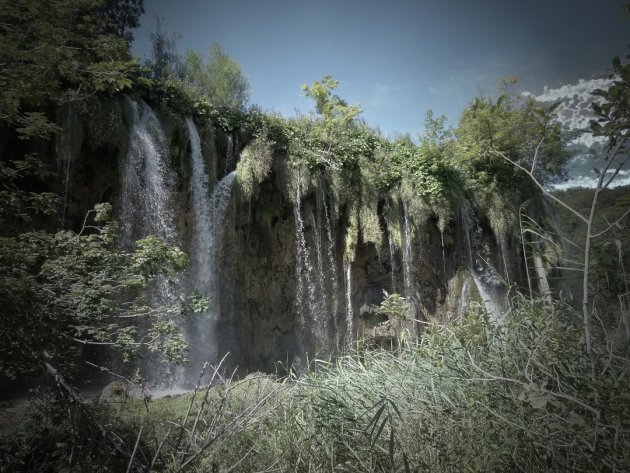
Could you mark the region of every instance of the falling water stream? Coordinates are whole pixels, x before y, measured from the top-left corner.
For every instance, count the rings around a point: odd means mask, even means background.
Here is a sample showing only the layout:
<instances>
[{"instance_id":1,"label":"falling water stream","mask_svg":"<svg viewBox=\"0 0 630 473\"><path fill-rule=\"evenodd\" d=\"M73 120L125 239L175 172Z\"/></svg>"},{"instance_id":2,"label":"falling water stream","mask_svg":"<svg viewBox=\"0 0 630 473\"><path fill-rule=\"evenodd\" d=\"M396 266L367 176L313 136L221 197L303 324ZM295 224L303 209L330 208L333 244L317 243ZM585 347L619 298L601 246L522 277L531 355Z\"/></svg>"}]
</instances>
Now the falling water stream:
<instances>
[{"instance_id":1,"label":"falling water stream","mask_svg":"<svg viewBox=\"0 0 630 473\"><path fill-rule=\"evenodd\" d=\"M388 242L390 258L391 285L391 293L397 293L396 276L395 253L394 248L393 237L392 239L391 233L388 238Z\"/></svg>"},{"instance_id":2,"label":"falling water stream","mask_svg":"<svg viewBox=\"0 0 630 473\"><path fill-rule=\"evenodd\" d=\"M157 386L154 392L165 393L186 385L197 379L201 364L205 361L215 361L216 353L215 326L219 312L218 299L218 252L224 218L236 172L232 171L216 184L211 196L209 179L197 129L193 121L189 117L186 121L190 142L191 175L190 182L192 229L190 248L191 264L189 286L185 292L192 290L210 300L210 309L204 313L193 316L182 326L190 349L188 369L168 368L149 355L144 368ZM180 243L176 230L173 212L175 199L174 192L175 188L174 175L170 166L165 136L159 121L151 108L143 102L136 102L128 99L133 121L128 152L121 173L121 216L123 245L131 246L136 239L149 235L159 236L171 245ZM172 304L182 289L183 281L169 282L161 278L151 294L154 304Z\"/></svg>"},{"instance_id":3,"label":"falling water stream","mask_svg":"<svg viewBox=\"0 0 630 473\"><path fill-rule=\"evenodd\" d=\"M495 321L499 320L503 311L499 286L494 269L489 264L489 250L483 243L481 239L481 228L468 205L460 210L461 224L466 244L467 254L467 265L480 297L483 302L487 312Z\"/></svg>"},{"instance_id":4,"label":"falling water stream","mask_svg":"<svg viewBox=\"0 0 630 473\"><path fill-rule=\"evenodd\" d=\"M405 296L409 302L413 295L412 266L413 262L412 258L411 241L411 235L406 205L403 204L403 256L403 272Z\"/></svg>"},{"instance_id":5,"label":"falling water stream","mask_svg":"<svg viewBox=\"0 0 630 473\"><path fill-rule=\"evenodd\" d=\"M191 161L192 172L191 177L192 234L190 251L191 261L191 288L198 294L209 299L210 309L192 317L186 328L186 336L190 349L187 379L195 379L205 361L216 361L216 323L220 308L218 304L219 299L217 278L218 270L218 245L222 232L223 217L230 198L235 172L230 173L217 183L211 197L209 179L197 129L191 118L187 118L186 121L190 139Z\"/></svg>"},{"instance_id":6,"label":"falling water stream","mask_svg":"<svg viewBox=\"0 0 630 473\"><path fill-rule=\"evenodd\" d=\"M129 148L122 170L121 198L122 202L121 216L122 226L122 236L125 243L132 243L135 239L151 234L161 237L171 244L175 244L175 231L172 211L174 182L169 167L165 135L159 122L152 109L146 103L129 100L133 117L133 124L130 136Z\"/></svg>"},{"instance_id":7,"label":"falling water stream","mask_svg":"<svg viewBox=\"0 0 630 473\"><path fill-rule=\"evenodd\" d=\"M346 295L346 342L352 342L354 339L354 315L352 301L352 262L347 262L345 266L345 273Z\"/></svg>"},{"instance_id":8,"label":"falling water stream","mask_svg":"<svg viewBox=\"0 0 630 473\"><path fill-rule=\"evenodd\" d=\"M338 296L338 282L336 258L334 233L332 229L331 222L325 196L323 196L323 204L326 227L326 231L328 244L328 250L327 252L330 266L331 294L331 315L336 319L339 305Z\"/></svg>"},{"instance_id":9,"label":"falling water stream","mask_svg":"<svg viewBox=\"0 0 630 473\"><path fill-rule=\"evenodd\" d=\"M143 101L138 102L128 99L133 121L128 151L121 170L121 239L123 246L132 247L136 239L151 235L158 236L172 245L177 243L172 209L174 208L174 186L173 174L170 169L165 136L159 121L151 108ZM160 362L158 358L150 353L142 360L143 370L157 386L159 390L172 387L180 381L182 374L182 368L168 366ZM151 291L150 296L153 303L166 306L175 302L177 295L177 288L181 281L170 281L160 276Z\"/></svg>"},{"instance_id":10,"label":"falling water stream","mask_svg":"<svg viewBox=\"0 0 630 473\"><path fill-rule=\"evenodd\" d=\"M308 327L315 303L315 299L314 290L311 277L312 267L310 260L310 256L306 241L304 230L304 222L302 217L300 189L299 184L296 193L296 204L294 208L294 213L296 225L296 267L295 271L297 279L296 302L301 326L303 330Z\"/></svg>"}]
</instances>

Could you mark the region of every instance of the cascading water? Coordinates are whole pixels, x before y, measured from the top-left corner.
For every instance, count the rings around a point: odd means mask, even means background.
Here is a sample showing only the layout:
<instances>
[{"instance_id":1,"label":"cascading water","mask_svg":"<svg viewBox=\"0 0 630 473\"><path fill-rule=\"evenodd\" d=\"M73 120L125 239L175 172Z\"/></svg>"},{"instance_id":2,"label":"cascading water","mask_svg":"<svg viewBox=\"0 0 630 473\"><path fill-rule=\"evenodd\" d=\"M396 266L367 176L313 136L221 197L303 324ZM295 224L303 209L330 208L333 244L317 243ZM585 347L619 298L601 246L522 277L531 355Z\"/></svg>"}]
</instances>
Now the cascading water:
<instances>
[{"instance_id":1,"label":"cascading water","mask_svg":"<svg viewBox=\"0 0 630 473\"><path fill-rule=\"evenodd\" d=\"M345 266L346 304L346 343L354 341L354 315L352 301L352 262L347 262Z\"/></svg>"},{"instance_id":2,"label":"cascading water","mask_svg":"<svg viewBox=\"0 0 630 473\"><path fill-rule=\"evenodd\" d=\"M191 259L190 286L198 294L209 299L211 307L208 311L194 316L187 325L186 336L189 347L188 381L195 379L205 361L214 361L216 357L216 341L214 337L219 300L216 280L217 268L217 240L221 235L223 216L229 200L235 173L230 173L216 185L212 197L210 197L210 185L197 128L191 118L187 118L186 122L190 138L191 164L192 171L190 184L192 213L193 219L190 252Z\"/></svg>"},{"instance_id":3,"label":"cascading water","mask_svg":"<svg viewBox=\"0 0 630 473\"><path fill-rule=\"evenodd\" d=\"M226 212L231 196L231 192L236 175L236 171L231 171L216 184L213 192L212 201L213 223L213 231L215 238L221 235Z\"/></svg>"},{"instance_id":4,"label":"cascading water","mask_svg":"<svg viewBox=\"0 0 630 473\"><path fill-rule=\"evenodd\" d=\"M412 268L413 260L412 262L411 235L406 205L403 202L403 272L405 296L407 301L411 301L413 294Z\"/></svg>"},{"instance_id":5,"label":"cascading water","mask_svg":"<svg viewBox=\"0 0 630 473\"><path fill-rule=\"evenodd\" d=\"M160 237L170 244L176 244L176 236L172 211L174 200L173 192L174 184L169 166L165 135L159 121L151 108L144 102L138 103L128 98L133 120L128 151L121 170L121 240L123 245L131 247L134 241L148 235L154 235ZM144 371L161 387L172 387L181 375L181 369L167 367L158 363L153 356L148 356L144 364ZM157 283L150 293L154 303L167 305L173 303L176 297L175 285L179 282L172 283L163 278L158 278Z\"/></svg>"},{"instance_id":6,"label":"cascading water","mask_svg":"<svg viewBox=\"0 0 630 473\"><path fill-rule=\"evenodd\" d=\"M336 261L334 232L333 232L325 196L323 196L323 204L328 244L328 256L330 267L331 279L331 315L336 319L339 304L338 297L338 290L337 267Z\"/></svg>"},{"instance_id":7,"label":"cascading water","mask_svg":"<svg viewBox=\"0 0 630 473\"><path fill-rule=\"evenodd\" d=\"M317 315L317 310L315 296L315 290L312 278L313 267L311 261L310 253L306 241L301 204L300 188L299 184L296 193L296 204L294 208L294 212L296 227L296 275L297 279L296 302L302 335L308 332L312 325L312 319Z\"/></svg>"},{"instance_id":8,"label":"cascading water","mask_svg":"<svg viewBox=\"0 0 630 473\"><path fill-rule=\"evenodd\" d=\"M212 263L212 242L208 241L207 234L212 225L213 211L211 205L209 187L209 180L202 152L199 135L196 126L190 117L186 121L190 139L192 173L191 178L191 194L193 217L193 223L192 242L190 251L191 259L191 271L193 288L203 295L207 295L213 278Z\"/></svg>"},{"instance_id":9,"label":"cascading water","mask_svg":"<svg viewBox=\"0 0 630 473\"><path fill-rule=\"evenodd\" d=\"M224 172L228 174L234 166L234 143L233 139L232 134L229 134L228 137L227 149L226 154L224 166Z\"/></svg>"},{"instance_id":10,"label":"cascading water","mask_svg":"<svg viewBox=\"0 0 630 473\"><path fill-rule=\"evenodd\" d=\"M390 258L391 284L391 293L396 293L397 291L396 278L395 257L394 244L391 235L388 238L388 242Z\"/></svg>"},{"instance_id":11,"label":"cascading water","mask_svg":"<svg viewBox=\"0 0 630 473\"><path fill-rule=\"evenodd\" d=\"M295 237L296 245L296 262L295 270L297 287L296 288L296 307L299 317L300 324L303 328L306 322L306 315L304 309L305 298L308 301L308 296L305 297L305 292L308 291L308 285L305 285L304 280L309 274L303 275L303 268L308 266L306 259L306 244L303 232L303 222L301 214L300 192L298 187L296 204L294 210L296 233Z\"/></svg>"},{"instance_id":12,"label":"cascading water","mask_svg":"<svg viewBox=\"0 0 630 473\"><path fill-rule=\"evenodd\" d=\"M316 193L316 205L313 211L306 205L306 218L311 232L305 232L304 210L300 197L300 189L298 186L294 211L295 219L296 265L296 303L300 326L300 334L303 350L312 349L317 350L326 349L331 346L330 333L331 323L337 323L336 316L339 306L336 256L334 235L324 192L320 195Z\"/></svg>"},{"instance_id":13,"label":"cascading water","mask_svg":"<svg viewBox=\"0 0 630 473\"><path fill-rule=\"evenodd\" d=\"M503 312L499 284L494 269L489 266L489 249L484 244L481 237L482 231L481 227L468 205L464 205L459 211L461 223L460 223L466 245L467 266L480 296L488 313L497 321Z\"/></svg>"},{"instance_id":14,"label":"cascading water","mask_svg":"<svg viewBox=\"0 0 630 473\"><path fill-rule=\"evenodd\" d=\"M216 327L220 313L219 268L221 242L227 208L231 198L231 192L236 175L236 171L232 171L215 184L212 197L203 204L198 221L196 215L194 227L195 235L193 241L199 242L202 255L198 257L193 254L195 271L201 278L193 283L196 291L209 299L209 310L201 314L197 314L194 325L188 329L188 340L191 351L189 356L190 362L188 366L187 381L190 385L197 380L203 363L207 361L212 363L218 361L217 344L215 337ZM207 177L199 176L207 182Z\"/></svg>"},{"instance_id":15,"label":"cascading water","mask_svg":"<svg viewBox=\"0 0 630 473\"><path fill-rule=\"evenodd\" d=\"M165 135L157 118L151 108L143 102L137 103L129 99L133 117L133 124L130 136L129 149L122 170L121 196L122 204L121 216L123 241L128 244L143 236L150 234L161 237L171 244L175 243L174 221L172 212L174 183L169 168Z\"/></svg>"},{"instance_id":16,"label":"cascading water","mask_svg":"<svg viewBox=\"0 0 630 473\"><path fill-rule=\"evenodd\" d=\"M505 239L505 237L501 237L499 240L500 250L501 250L501 254L504 270L504 276L509 287L511 284L508 266L507 261L507 247Z\"/></svg>"},{"instance_id":17,"label":"cascading water","mask_svg":"<svg viewBox=\"0 0 630 473\"><path fill-rule=\"evenodd\" d=\"M459 296L457 300L457 304L456 315L458 320L462 319L466 313L468 309L471 297L471 278L467 276L463 279L461 290Z\"/></svg>"},{"instance_id":18,"label":"cascading water","mask_svg":"<svg viewBox=\"0 0 630 473\"><path fill-rule=\"evenodd\" d=\"M315 231L314 239L315 239L317 270L315 277L316 286L312 289L315 296L315 303L312 309L312 316L314 324L313 329L315 335L319 346L321 346L327 342L328 335L327 300L327 292L325 286L326 279L324 271L324 261L322 247L322 234L320 213L318 204L317 217L311 215L312 219L312 226Z\"/></svg>"}]
</instances>

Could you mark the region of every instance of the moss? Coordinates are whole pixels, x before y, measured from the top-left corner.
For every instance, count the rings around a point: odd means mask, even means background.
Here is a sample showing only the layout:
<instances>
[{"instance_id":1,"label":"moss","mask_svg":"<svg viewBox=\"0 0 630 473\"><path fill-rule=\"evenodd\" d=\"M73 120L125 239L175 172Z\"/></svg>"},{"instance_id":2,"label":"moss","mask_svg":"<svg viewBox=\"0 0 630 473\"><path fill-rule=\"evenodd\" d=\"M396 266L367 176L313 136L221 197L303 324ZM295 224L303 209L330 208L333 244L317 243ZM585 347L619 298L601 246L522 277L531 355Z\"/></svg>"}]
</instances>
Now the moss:
<instances>
[{"instance_id":1,"label":"moss","mask_svg":"<svg viewBox=\"0 0 630 473\"><path fill-rule=\"evenodd\" d=\"M417 193L411 181L403 178L400 188L400 197L403 205L407 212L408 218L415 225L410 225L410 231L413 233L414 226L419 227L423 225L433 214L431 207L419 193Z\"/></svg>"},{"instance_id":2,"label":"moss","mask_svg":"<svg viewBox=\"0 0 630 473\"><path fill-rule=\"evenodd\" d=\"M250 200L257 195L259 186L270 174L273 160L273 142L264 137L256 137L241 153L241 158L237 165L236 181L239 187L241 194L246 200Z\"/></svg>"},{"instance_id":3,"label":"moss","mask_svg":"<svg viewBox=\"0 0 630 473\"><path fill-rule=\"evenodd\" d=\"M376 203L370 203L370 205L364 205L359 208L359 219L361 235L365 243L373 243L377 250L382 246L383 238L382 231L380 225L379 219L377 214Z\"/></svg>"},{"instance_id":4,"label":"moss","mask_svg":"<svg viewBox=\"0 0 630 473\"><path fill-rule=\"evenodd\" d=\"M312 175L310 170L297 158L290 157L285 167L287 176L286 189L289 199L293 206L297 204L298 199L301 199L308 194L310 187Z\"/></svg>"},{"instance_id":5,"label":"moss","mask_svg":"<svg viewBox=\"0 0 630 473\"><path fill-rule=\"evenodd\" d=\"M383 209L387 226L387 231L389 240L394 248L398 249L402 249L402 219L398 197L391 197L387 199Z\"/></svg>"},{"instance_id":6,"label":"moss","mask_svg":"<svg viewBox=\"0 0 630 473\"><path fill-rule=\"evenodd\" d=\"M348 223L346 230L344 242L344 252L343 257L344 263L349 263L354 262L356 254L356 250L358 242L359 230L359 207L355 204L350 209Z\"/></svg>"}]
</instances>

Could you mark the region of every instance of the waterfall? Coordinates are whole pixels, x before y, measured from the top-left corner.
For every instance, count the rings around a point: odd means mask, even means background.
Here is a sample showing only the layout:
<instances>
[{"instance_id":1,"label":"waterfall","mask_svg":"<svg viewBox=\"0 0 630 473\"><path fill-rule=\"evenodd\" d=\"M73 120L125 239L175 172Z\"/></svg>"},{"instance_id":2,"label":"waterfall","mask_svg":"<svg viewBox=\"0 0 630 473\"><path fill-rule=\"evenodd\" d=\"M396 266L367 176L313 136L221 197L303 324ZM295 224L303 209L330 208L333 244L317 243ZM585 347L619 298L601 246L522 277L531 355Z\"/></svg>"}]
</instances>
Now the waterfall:
<instances>
[{"instance_id":1,"label":"waterfall","mask_svg":"<svg viewBox=\"0 0 630 473\"><path fill-rule=\"evenodd\" d=\"M336 319L339 305L338 296L338 287L337 270L335 250L336 246L327 204L324 195L323 204L328 244L328 257L330 266L331 280L331 314L335 321Z\"/></svg>"},{"instance_id":2,"label":"waterfall","mask_svg":"<svg viewBox=\"0 0 630 473\"><path fill-rule=\"evenodd\" d=\"M486 309L487 313L496 320L502 313L502 308L497 295L493 289L493 287L482 280L480 275L473 271L471 273L477 289Z\"/></svg>"},{"instance_id":3,"label":"waterfall","mask_svg":"<svg viewBox=\"0 0 630 473\"><path fill-rule=\"evenodd\" d=\"M215 187L212 197L210 197L210 184L197 129L191 118L187 118L186 122L190 138L191 164L192 171L190 180L192 215L192 234L190 250L191 264L191 288L198 294L209 299L211 307L208 311L193 316L187 325L186 336L190 348L188 374L189 381L197 376L204 361L216 361L216 320L218 313L217 267L217 239L221 235L223 215L229 201L231 188L234 178L234 172L227 175Z\"/></svg>"},{"instance_id":4,"label":"waterfall","mask_svg":"<svg viewBox=\"0 0 630 473\"><path fill-rule=\"evenodd\" d=\"M391 278L391 292L392 294L397 292L396 279L395 255L393 240L391 234L388 236L389 252L390 256Z\"/></svg>"},{"instance_id":5,"label":"waterfall","mask_svg":"<svg viewBox=\"0 0 630 473\"><path fill-rule=\"evenodd\" d=\"M511 284L508 267L507 260L507 249L506 244L505 237L500 237L499 242L501 253L502 260L504 268L505 276L506 281L509 287Z\"/></svg>"},{"instance_id":6,"label":"waterfall","mask_svg":"<svg viewBox=\"0 0 630 473\"><path fill-rule=\"evenodd\" d=\"M173 174L169 168L167 148L165 136L159 121L151 108L143 102L138 103L128 99L133 121L127 155L122 165L121 174L121 241L124 246L131 247L134 241L148 235L154 235L160 237L170 244L176 244L174 220L172 212L174 199L173 193L174 185ZM159 379L160 387L172 387L181 375L181 369L165 367L153 356L149 354L143 361L143 370L155 380ZM167 305L175 302L176 298L175 286L180 282L169 283L165 278L159 277L149 295L154 303Z\"/></svg>"},{"instance_id":7,"label":"waterfall","mask_svg":"<svg viewBox=\"0 0 630 473\"><path fill-rule=\"evenodd\" d=\"M212 228L213 210L211 206L208 175L202 153L199 135L196 127L191 118L185 118L190 139L192 173L191 178L191 195L193 216L192 241L190 252L191 260L191 273L193 277L193 288L203 295L207 295L213 278L212 263L212 243L207 237L207 232Z\"/></svg>"},{"instance_id":8,"label":"waterfall","mask_svg":"<svg viewBox=\"0 0 630 473\"><path fill-rule=\"evenodd\" d=\"M334 233L324 192L316 194L316 205L313 211L308 207L303 208L300 196L301 191L299 183L294 210L295 224L296 260L295 264L296 284L296 305L303 342L309 342L301 349L324 349L331 346L330 333L331 323L337 324L336 316L339 311L337 269ZM305 208L308 225L312 231L305 231Z\"/></svg>"},{"instance_id":9,"label":"waterfall","mask_svg":"<svg viewBox=\"0 0 630 473\"><path fill-rule=\"evenodd\" d=\"M133 125L131 130L129 148L122 170L121 197L122 205L121 216L123 241L130 245L135 239L151 234L161 237L171 244L175 243L174 219L172 212L174 182L169 168L165 135L160 124L152 109L143 102L137 103L129 99L133 115Z\"/></svg>"},{"instance_id":10,"label":"waterfall","mask_svg":"<svg viewBox=\"0 0 630 473\"><path fill-rule=\"evenodd\" d=\"M231 133L228 136L227 150L226 155L224 166L224 171L226 174L230 172L230 169L234 167L234 146L233 137Z\"/></svg>"},{"instance_id":11,"label":"waterfall","mask_svg":"<svg viewBox=\"0 0 630 473\"><path fill-rule=\"evenodd\" d=\"M351 262L346 262L345 273L346 295L346 342L352 342L354 339L354 318L352 302L352 266Z\"/></svg>"},{"instance_id":12,"label":"waterfall","mask_svg":"<svg viewBox=\"0 0 630 473\"><path fill-rule=\"evenodd\" d=\"M236 171L231 171L218 182L215 186L211 200L212 206L213 222L212 229L214 234L214 238L221 235L223 227L223 223L228 205L231 197L231 192L236 175Z\"/></svg>"},{"instance_id":13,"label":"waterfall","mask_svg":"<svg viewBox=\"0 0 630 473\"><path fill-rule=\"evenodd\" d=\"M471 295L471 278L468 276L464 276L463 280L460 294L458 294L456 314L457 314L457 319L460 320L462 319L468 309L470 301Z\"/></svg>"},{"instance_id":14,"label":"waterfall","mask_svg":"<svg viewBox=\"0 0 630 473\"><path fill-rule=\"evenodd\" d=\"M469 206L465 204L459 211L461 219L461 226L467 250L467 265L480 297L481 298L488 313L497 322L503 311L501 297L501 293L500 284L496 275L496 271L490 266L489 249L483 241L482 235L483 231L480 225Z\"/></svg>"},{"instance_id":15,"label":"waterfall","mask_svg":"<svg viewBox=\"0 0 630 473\"><path fill-rule=\"evenodd\" d=\"M313 309L312 317L314 322L314 333L317 339L319 346L324 346L328 341L328 333L327 304L328 296L325 286L326 277L324 271L324 261L322 247L321 215L320 211L319 198L318 203L316 217L311 215L315 233L314 237L315 241L316 257L317 265L316 284L313 290L315 297L315 303Z\"/></svg>"},{"instance_id":16,"label":"waterfall","mask_svg":"<svg viewBox=\"0 0 630 473\"><path fill-rule=\"evenodd\" d=\"M193 242L199 242L200 246L198 256L191 249L194 277L199 277L194 282L194 289L200 294L208 298L210 307L205 313L193 315L193 323L188 329L188 340L190 348L189 365L187 377L188 383L192 383L199 377L199 373L204 362L214 362L218 360L216 333L217 324L221 309L219 303L221 296L219 288L220 260L219 255L226 211L231 197L236 171L232 171L215 184L210 200L205 193L201 197L206 196L205 203L201 206L199 215L194 207L194 235ZM193 179L196 173L194 169L195 164L193 155ZM203 164L203 159L199 158L198 164ZM207 184L199 190L207 189ZM207 174L203 179L207 183ZM195 190L193 186L193 204Z\"/></svg>"},{"instance_id":17,"label":"waterfall","mask_svg":"<svg viewBox=\"0 0 630 473\"><path fill-rule=\"evenodd\" d=\"M406 205L403 202L403 268L403 272L405 296L408 302L410 302L413 295L412 265L411 235Z\"/></svg>"},{"instance_id":18,"label":"waterfall","mask_svg":"<svg viewBox=\"0 0 630 473\"><path fill-rule=\"evenodd\" d=\"M301 211L301 206L300 185L296 191L296 204L294 209L294 213L296 225L296 274L297 280L296 303L302 329L307 328L310 322L309 317L313 315L315 303L315 295L311 277L312 267L309 253L304 232L304 224Z\"/></svg>"}]
</instances>

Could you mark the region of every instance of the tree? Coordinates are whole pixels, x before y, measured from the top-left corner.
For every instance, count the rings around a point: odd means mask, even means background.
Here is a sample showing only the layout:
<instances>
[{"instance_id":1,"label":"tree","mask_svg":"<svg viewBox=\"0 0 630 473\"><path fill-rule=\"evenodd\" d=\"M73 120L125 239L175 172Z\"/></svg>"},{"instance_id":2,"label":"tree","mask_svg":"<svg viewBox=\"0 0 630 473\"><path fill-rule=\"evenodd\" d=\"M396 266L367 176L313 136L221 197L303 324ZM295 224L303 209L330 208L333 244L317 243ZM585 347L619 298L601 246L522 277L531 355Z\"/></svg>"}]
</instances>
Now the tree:
<instances>
[{"instance_id":1,"label":"tree","mask_svg":"<svg viewBox=\"0 0 630 473\"><path fill-rule=\"evenodd\" d=\"M531 160L531 167L526 167L507 153L494 147L489 148L491 152L525 173L546 195L575 216L585 225L582 273L582 313L586 351L591 360L593 376L595 376L596 362L593 347L593 338L591 326L592 309L590 295L590 274L593 245L594 241L622 223L630 214L630 209L626 210L619 218L612 222L607 221L603 227L596 228L597 205L601 193L605 191L619 174L629 160L630 118L630 64L622 65L619 58L614 58L613 63L615 80L608 90L598 90L593 92L604 99L602 104L593 106L597 119L591 122L591 131L594 135L605 137L607 142L601 167L596 169L597 179L588 214L583 214L548 191L539 177L536 166L540 156L540 150L545 136L540 138L540 144L536 147Z\"/></svg>"},{"instance_id":2,"label":"tree","mask_svg":"<svg viewBox=\"0 0 630 473\"><path fill-rule=\"evenodd\" d=\"M136 28L140 25L139 20L140 16L145 12L144 7L144 0L106 0L104 4L100 9L100 12L103 17L103 24L102 33L116 35L122 38L129 44L133 41L133 35L130 30Z\"/></svg>"},{"instance_id":3,"label":"tree","mask_svg":"<svg viewBox=\"0 0 630 473\"><path fill-rule=\"evenodd\" d=\"M45 369L45 364L53 360L58 371L66 375L80 364L79 347L91 345L118 349L127 358L138 354L142 347L162 351L170 361L185 362L186 347L172 318L185 311L202 309L206 301L193 299L183 304L179 302L168 306L151 306L142 296L157 277L171 277L187 268L187 259L179 249L170 247L158 238L150 236L138 241L133 252L123 252L117 245L118 226L110 220L111 204L99 204L86 217L83 227L79 233L68 231L50 233L35 229L0 238L0 294L2 327L0 331L0 373L15 378ZM12 228L16 221L28 221L29 215L36 212L53 214L55 201L52 196L23 192L11 182L35 175L40 168L22 162L0 163L0 183L4 188L3 199L13 205L14 212L0 214L0 222L4 228ZM139 334L137 321L141 318L150 320L147 334Z\"/></svg>"},{"instance_id":4,"label":"tree","mask_svg":"<svg viewBox=\"0 0 630 473\"><path fill-rule=\"evenodd\" d=\"M92 0L63 0L51 3L45 0L0 0L0 106L0 122L17 129L22 138L50 136L57 129L47 118L46 107L97 93L112 93L131 87L139 64L129 55L128 29L137 23L137 14L141 9L142 2L135 0L110 0L106 3Z\"/></svg>"},{"instance_id":5,"label":"tree","mask_svg":"<svg viewBox=\"0 0 630 473\"><path fill-rule=\"evenodd\" d=\"M210 49L207 57L193 50L186 51L185 60L185 81L189 82L198 94L212 103L219 106L240 110L244 109L249 98L249 83L243 75L239 64L225 53L219 45L215 44Z\"/></svg>"},{"instance_id":6,"label":"tree","mask_svg":"<svg viewBox=\"0 0 630 473\"><path fill-rule=\"evenodd\" d=\"M15 378L55 363L57 373L66 373L79 362L79 347L89 345L118 348L127 356L135 355L142 346L165 351L169 359L182 362L185 358L185 346L173 321L159 315L181 313L187 306L152 307L143 300L142 292L158 277L169 277L185 268L186 258L180 250L168 247L163 241L150 236L138 242L133 252L124 252L117 247L117 225L108 218L112 208L107 204L100 205L90 212L81 231L50 233L59 195L45 191L50 174L45 164L46 140L59 129L48 117L58 104L81 99L97 93L112 93L131 86L138 64L129 54L128 30L136 25L142 9L142 0L63 0L51 3L43 0L0 0L0 82L3 92L0 96L0 120L5 140L22 139L24 145L7 147L11 152L0 159L0 270L3 275L0 282L0 312L3 322L0 331L0 372ZM135 322L139 318L151 319L147 334L139 335Z\"/></svg>"},{"instance_id":7,"label":"tree","mask_svg":"<svg viewBox=\"0 0 630 473\"><path fill-rule=\"evenodd\" d=\"M536 186L522 170L528 170L542 186L561 174L571 155L566 146L566 140L559 124L554 123L552 113L555 105L547 106L530 99L523 99L513 93L505 92L496 99L478 98L463 112L456 130L457 144L453 162L466 176L473 196L489 218L491 227L500 241L506 238L510 229L517 229L516 215L521 204L537 193ZM518 168L496 153L501 153L512 162L517 163L522 167Z\"/></svg>"},{"instance_id":8,"label":"tree","mask_svg":"<svg viewBox=\"0 0 630 473\"><path fill-rule=\"evenodd\" d=\"M303 138L295 143L294 155L306 155L309 166L320 164L337 171L343 167L351 168L355 165L359 154L368 154L373 144L369 138L373 134L357 119L362 111L359 105L350 105L333 92L340 83L327 74L318 81L314 81L311 86L303 84L301 88L306 97L312 98L315 102L316 111L319 115L318 119L304 121L302 128Z\"/></svg>"}]
</instances>

